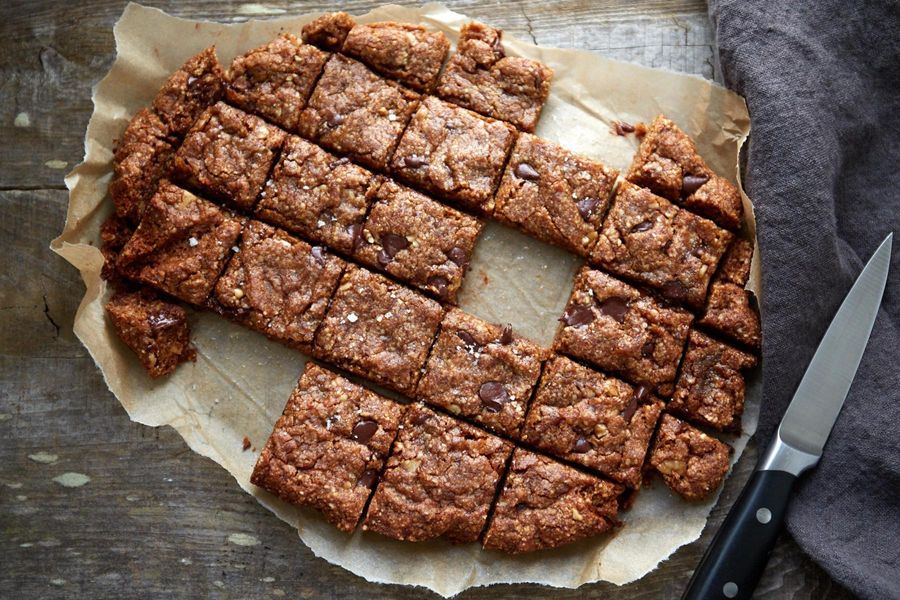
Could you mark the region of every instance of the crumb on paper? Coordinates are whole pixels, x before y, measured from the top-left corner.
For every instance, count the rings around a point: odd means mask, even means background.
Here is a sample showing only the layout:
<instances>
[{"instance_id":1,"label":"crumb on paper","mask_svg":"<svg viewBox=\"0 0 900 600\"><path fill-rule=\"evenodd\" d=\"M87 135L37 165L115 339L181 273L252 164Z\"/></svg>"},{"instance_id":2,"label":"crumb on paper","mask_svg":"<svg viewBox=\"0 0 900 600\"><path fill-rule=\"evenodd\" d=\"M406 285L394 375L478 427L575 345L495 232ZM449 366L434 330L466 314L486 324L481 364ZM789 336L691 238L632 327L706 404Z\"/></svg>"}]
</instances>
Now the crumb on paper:
<instances>
[{"instance_id":1,"label":"crumb on paper","mask_svg":"<svg viewBox=\"0 0 900 600\"><path fill-rule=\"evenodd\" d=\"M242 450L245 451L251 448L251 442L248 436L244 436L243 439L242 446Z\"/></svg>"},{"instance_id":2,"label":"crumb on paper","mask_svg":"<svg viewBox=\"0 0 900 600\"><path fill-rule=\"evenodd\" d=\"M628 122L614 120L611 125L610 130L613 134L620 136L625 136L636 131L636 127Z\"/></svg>"}]
</instances>

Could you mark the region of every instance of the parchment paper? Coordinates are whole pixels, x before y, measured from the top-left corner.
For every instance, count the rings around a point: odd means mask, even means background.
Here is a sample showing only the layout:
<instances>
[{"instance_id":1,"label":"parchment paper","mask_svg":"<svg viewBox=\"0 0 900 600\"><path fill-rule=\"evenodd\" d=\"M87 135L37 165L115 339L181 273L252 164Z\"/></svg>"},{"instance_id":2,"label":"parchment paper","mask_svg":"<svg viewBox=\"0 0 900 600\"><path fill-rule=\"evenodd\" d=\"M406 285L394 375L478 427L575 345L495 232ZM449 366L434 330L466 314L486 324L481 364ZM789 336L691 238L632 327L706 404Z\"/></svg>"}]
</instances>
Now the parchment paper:
<instances>
[{"instance_id":1,"label":"parchment paper","mask_svg":"<svg viewBox=\"0 0 900 600\"><path fill-rule=\"evenodd\" d=\"M658 483L641 490L633 509L622 516L626 526L615 536L603 536L558 550L517 557L482 551L477 544L454 546L444 542L400 543L367 533L343 534L312 512L294 508L251 486L248 481L257 453L242 450L242 437L248 436L257 450L263 446L302 368L306 357L213 315L199 312L191 317L199 360L181 367L168 380L151 381L105 320L102 307L110 292L99 276L102 260L98 247L99 226L112 209L107 196L113 144L137 109L149 104L164 80L191 55L214 43L221 61L226 67L234 57L269 40L283 30L297 33L314 15L233 24L203 23L171 17L155 9L129 4L115 28L118 55L109 73L94 89L94 111L87 130L85 160L65 178L70 194L66 227L51 247L80 270L88 289L75 318L74 331L91 353L111 389L133 420L150 426L171 425L193 450L212 459L232 473L239 485L285 521L297 527L301 539L314 553L371 581L421 585L447 597L468 587L501 582L536 582L568 588L603 579L620 585L646 575L677 548L698 538L716 496L696 505L679 500ZM739 184L737 154L749 131L749 118L743 99L701 78L612 61L586 52L538 47L505 37L507 53L541 59L555 70L552 92L536 133L620 169L627 168L638 140L610 134L611 121L648 122L663 111L694 137L712 168ZM517 331L545 344L550 344L579 263L574 257L491 222L480 239L461 299L461 307L488 320L512 323ZM419 8L382 7L357 19L361 22L392 20L422 23L443 31L454 43L466 18L436 3ZM759 384L750 382L742 436L733 440L736 461L757 423ZM749 230L753 233L752 210L745 196ZM754 265L753 289L759 294L758 265Z\"/></svg>"}]
</instances>

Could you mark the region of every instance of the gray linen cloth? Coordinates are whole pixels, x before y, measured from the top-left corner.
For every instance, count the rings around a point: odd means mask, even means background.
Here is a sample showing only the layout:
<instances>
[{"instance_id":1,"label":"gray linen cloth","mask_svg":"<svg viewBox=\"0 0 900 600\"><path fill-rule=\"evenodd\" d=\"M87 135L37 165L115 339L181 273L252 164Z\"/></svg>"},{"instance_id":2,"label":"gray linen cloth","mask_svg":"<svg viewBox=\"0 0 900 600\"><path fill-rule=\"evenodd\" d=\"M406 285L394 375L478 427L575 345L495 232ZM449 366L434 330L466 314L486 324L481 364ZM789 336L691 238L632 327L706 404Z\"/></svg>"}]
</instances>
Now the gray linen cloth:
<instances>
[{"instance_id":1,"label":"gray linen cloth","mask_svg":"<svg viewBox=\"0 0 900 600\"><path fill-rule=\"evenodd\" d=\"M719 59L726 85L747 98L753 126L747 154L746 188L755 205L763 273L763 405L757 438L762 447L771 437L824 331L865 261L889 232L900 232L900 3L896 0L798 0L787 2L756 0L710 0L710 12L716 35ZM891 271L882 307L857 375L818 467L801 480L787 516L787 529L803 549L838 581L863 598L900 598L900 241L895 234Z\"/></svg>"}]
</instances>

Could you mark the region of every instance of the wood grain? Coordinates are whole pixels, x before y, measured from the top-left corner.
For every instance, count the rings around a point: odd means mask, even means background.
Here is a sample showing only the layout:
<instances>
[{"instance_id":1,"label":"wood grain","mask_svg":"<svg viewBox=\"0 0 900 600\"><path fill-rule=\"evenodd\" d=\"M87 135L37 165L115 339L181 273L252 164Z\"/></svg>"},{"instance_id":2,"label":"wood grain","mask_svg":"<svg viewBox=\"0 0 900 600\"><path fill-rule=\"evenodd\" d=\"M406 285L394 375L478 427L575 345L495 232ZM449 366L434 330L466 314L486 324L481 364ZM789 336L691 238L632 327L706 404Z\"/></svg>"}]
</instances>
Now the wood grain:
<instances>
[{"instance_id":1,"label":"wood grain","mask_svg":"<svg viewBox=\"0 0 900 600\"><path fill-rule=\"evenodd\" d=\"M418 589L372 584L314 557L292 530L243 493L225 471L189 450L173 430L148 428L132 423L105 385L92 360L71 332L73 317L84 290L78 274L46 247L63 226L67 197L62 180L64 173L82 159L84 131L91 112L90 88L106 73L114 58L112 26L124 7L124 1L94 0L79 3L6 1L0 8L0 160L0 238L6 253L0 265L0 484L0 598L140 597L213 598L281 597L417 598L429 595ZM712 38L703 1L527 2L451 2L456 9L504 28L509 34L545 45L588 49L610 57L714 78ZM751 445L730 479L700 541L683 548L643 580L620 588L603 583L576 590L558 590L522 585L469 590L461 598L540 596L563 598L598 597L620 599L677 598L710 539L752 468L756 451ZM779 542L756 596L760 598L849 598L849 593L839 588L786 537ZM357 14L378 5L367 1L246 4L217 0L149 2L179 16L230 21L246 19L248 10L276 15L341 8ZM82 473L91 479L80 487L65 487L53 479L67 473ZM230 540L258 540L258 545L239 545L228 539L235 533L251 537Z\"/></svg>"}]
</instances>

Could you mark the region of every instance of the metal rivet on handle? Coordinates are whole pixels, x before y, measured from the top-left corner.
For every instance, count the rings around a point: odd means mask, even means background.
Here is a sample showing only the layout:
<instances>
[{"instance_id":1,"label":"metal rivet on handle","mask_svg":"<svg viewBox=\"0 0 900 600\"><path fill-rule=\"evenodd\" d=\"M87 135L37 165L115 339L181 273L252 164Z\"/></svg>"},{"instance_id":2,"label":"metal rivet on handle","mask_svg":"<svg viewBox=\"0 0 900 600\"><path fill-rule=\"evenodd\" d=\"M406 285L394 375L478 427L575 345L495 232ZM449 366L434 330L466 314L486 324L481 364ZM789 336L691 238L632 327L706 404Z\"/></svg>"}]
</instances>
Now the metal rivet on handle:
<instances>
[{"instance_id":1,"label":"metal rivet on handle","mask_svg":"<svg viewBox=\"0 0 900 600\"><path fill-rule=\"evenodd\" d=\"M772 517L771 511L767 508L764 507L759 509L756 513L756 518L758 522L762 524L766 524L770 522Z\"/></svg>"},{"instance_id":2,"label":"metal rivet on handle","mask_svg":"<svg viewBox=\"0 0 900 600\"><path fill-rule=\"evenodd\" d=\"M733 582L727 582L723 587L723 593L726 598L734 598L737 596L739 589L737 585Z\"/></svg>"}]
</instances>

